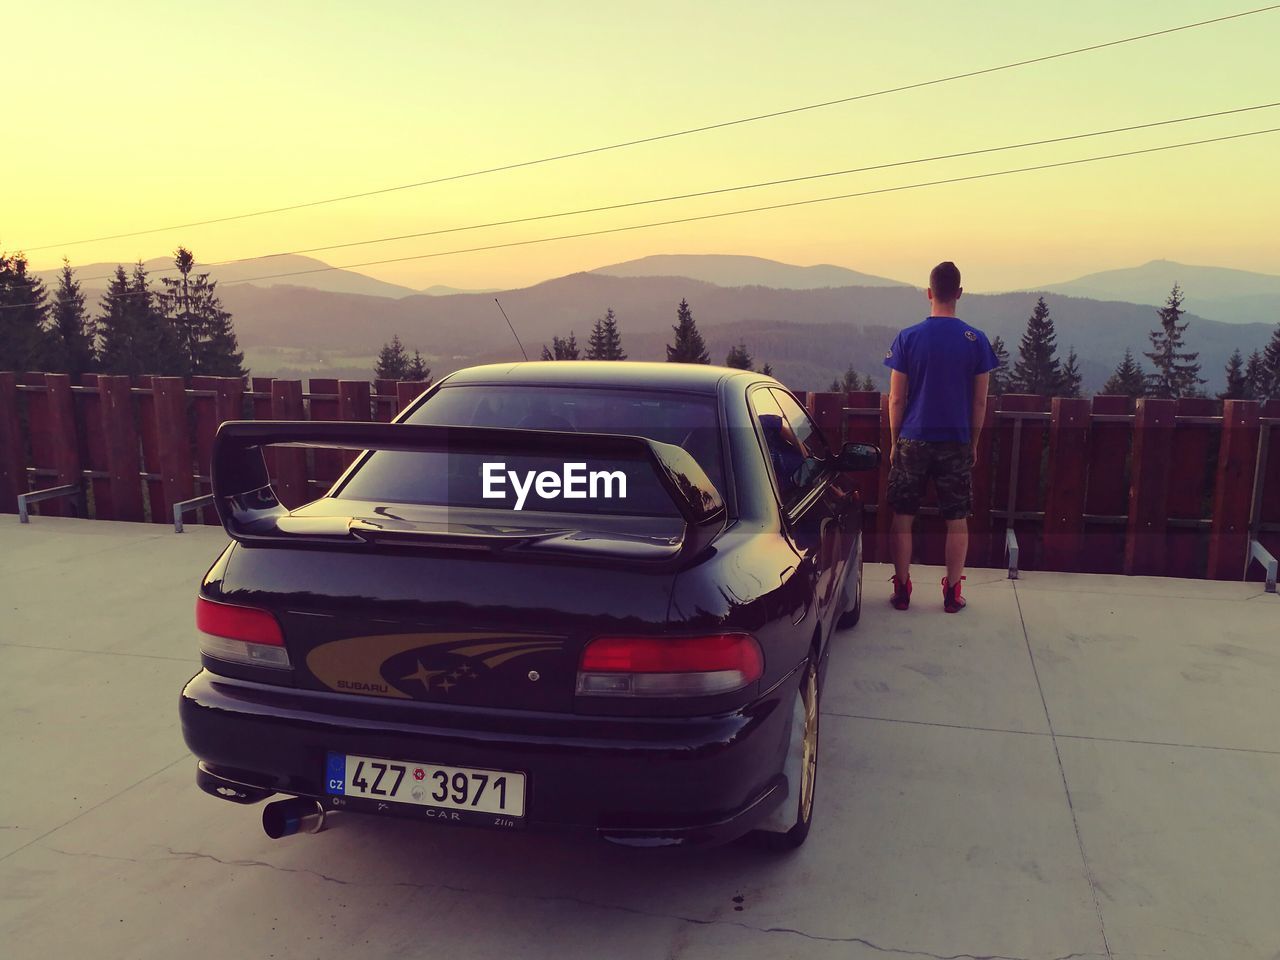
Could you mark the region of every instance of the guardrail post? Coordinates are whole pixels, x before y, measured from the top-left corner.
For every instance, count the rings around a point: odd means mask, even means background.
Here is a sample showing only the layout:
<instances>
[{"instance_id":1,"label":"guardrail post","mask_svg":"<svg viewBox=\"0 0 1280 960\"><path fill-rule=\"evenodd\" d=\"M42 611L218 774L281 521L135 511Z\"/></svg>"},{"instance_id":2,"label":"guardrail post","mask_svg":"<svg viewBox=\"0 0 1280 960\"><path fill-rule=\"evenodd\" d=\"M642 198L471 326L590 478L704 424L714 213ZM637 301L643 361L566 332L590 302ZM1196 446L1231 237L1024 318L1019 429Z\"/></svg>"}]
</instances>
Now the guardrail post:
<instances>
[{"instance_id":1,"label":"guardrail post","mask_svg":"<svg viewBox=\"0 0 1280 960\"><path fill-rule=\"evenodd\" d=\"M1234 580L1241 577L1250 560L1250 515L1260 434L1260 405L1254 401L1226 400L1223 404L1223 424L1213 496L1212 520L1206 576L1211 579Z\"/></svg>"},{"instance_id":2,"label":"guardrail post","mask_svg":"<svg viewBox=\"0 0 1280 960\"><path fill-rule=\"evenodd\" d=\"M18 511L17 496L28 491L26 472L26 457L19 416L17 394L17 376L12 372L0 372L0 512L13 513Z\"/></svg>"},{"instance_id":3,"label":"guardrail post","mask_svg":"<svg viewBox=\"0 0 1280 960\"><path fill-rule=\"evenodd\" d=\"M1175 407L1174 400L1141 398L1137 402L1134 424L1132 465L1125 549L1124 573L1130 575L1162 575L1166 565L1167 495L1171 460Z\"/></svg>"},{"instance_id":4,"label":"guardrail post","mask_svg":"<svg viewBox=\"0 0 1280 960\"><path fill-rule=\"evenodd\" d=\"M1077 398L1053 398L1051 409L1047 489L1044 528L1044 565L1046 569L1065 571L1079 570L1082 561L1084 534L1084 510L1087 484L1090 418L1090 400Z\"/></svg>"}]
</instances>

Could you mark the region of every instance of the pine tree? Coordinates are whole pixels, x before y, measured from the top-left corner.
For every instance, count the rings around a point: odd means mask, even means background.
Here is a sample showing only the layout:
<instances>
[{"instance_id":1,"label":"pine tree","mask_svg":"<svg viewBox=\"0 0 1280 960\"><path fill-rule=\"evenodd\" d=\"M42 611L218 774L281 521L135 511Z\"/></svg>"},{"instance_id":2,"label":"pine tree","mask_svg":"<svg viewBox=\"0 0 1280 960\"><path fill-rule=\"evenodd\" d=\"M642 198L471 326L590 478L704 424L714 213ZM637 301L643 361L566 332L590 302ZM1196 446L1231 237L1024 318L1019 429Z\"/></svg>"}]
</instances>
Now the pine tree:
<instances>
[{"instance_id":1,"label":"pine tree","mask_svg":"<svg viewBox=\"0 0 1280 960\"><path fill-rule=\"evenodd\" d=\"M101 337L100 364L103 372L136 376L144 374L187 376L190 372L189 359L175 327L164 319L157 308L144 265L139 261L129 275L120 265L100 303L101 314L96 324Z\"/></svg>"},{"instance_id":2,"label":"pine tree","mask_svg":"<svg viewBox=\"0 0 1280 960\"><path fill-rule=\"evenodd\" d=\"M844 393L862 391L873 391L877 389L871 376L861 377L858 373L851 362L841 377L833 380L829 388L829 392Z\"/></svg>"},{"instance_id":3,"label":"pine tree","mask_svg":"<svg viewBox=\"0 0 1280 960\"><path fill-rule=\"evenodd\" d=\"M1147 378L1140 364L1136 362L1130 349L1126 349L1124 357L1104 386L1102 391L1103 395L1120 395L1135 398L1145 396Z\"/></svg>"},{"instance_id":4,"label":"pine tree","mask_svg":"<svg viewBox=\"0 0 1280 960\"><path fill-rule=\"evenodd\" d=\"M1229 400L1252 399L1248 396L1250 387L1245 374L1245 363L1238 347L1232 353L1225 368L1226 390L1218 394L1218 399Z\"/></svg>"},{"instance_id":5,"label":"pine tree","mask_svg":"<svg viewBox=\"0 0 1280 960\"><path fill-rule=\"evenodd\" d=\"M724 365L727 367L749 371L754 370L754 359L749 352L743 340L737 345L731 348L728 353Z\"/></svg>"},{"instance_id":6,"label":"pine tree","mask_svg":"<svg viewBox=\"0 0 1280 960\"><path fill-rule=\"evenodd\" d=\"M391 341L384 344L379 353L374 370L374 379L403 380L410 379L408 375L409 359L398 334L394 334Z\"/></svg>"},{"instance_id":7,"label":"pine tree","mask_svg":"<svg viewBox=\"0 0 1280 960\"><path fill-rule=\"evenodd\" d=\"M589 341L585 359L592 360L617 361L627 360L627 356L622 349L621 340L614 311L608 307L605 317L596 319Z\"/></svg>"},{"instance_id":8,"label":"pine tree","mask_svg":"<svg viewBox=\"0 0 1280 960\"><path fill-rule=\"evenodd\" d=\"M1079 398L1082 381L1082 376L1079 370L1076 352L1072 346L1069 350L1067 359L1061 369L1061 376L1056 395L1069 398Z\"/></svg>"},{"instance_id":9,"label":"pine tree","mask_svg":"<svg viewBox=\"0 0 1280 960\"><path fill-rule=\"evenodd\" d=\"M992 348L999 365L990 373L988 394L1000 396L1009 391L1012 385L1013 374L1009 364L1009 355L1007 347L1000 336L996 336L991 343Z\"/></svg>"},{"instance_id":10,"label":"pine tree","mask_svg":"<svg viewBox=\"0 0 1280 960\"><path fill-rule=\"evenodd\" d=\"M409 362L406 374L406 379L417 382L421 382L429 384L431 381L431 369L426 364L419 350L415 349L413 358Z\"/></svg>"},{"instance_id":11,"label":"pine tree","mask_svg":"<svg viewBox=\"0 0 1280 960\"><path fill-rule=\"evenodd\" d=\"M1184 350L1183 337L1189 322L1179 322L1185 312L1182 308L1183 296L1179 286L1175 284L1164 307L1157 311L1162 326L1149 334L1153 350L1143 353L1152 363L1154 370L1148 377L1148 396L1175 399L1200 395L1199 386L1205 382L1199 375L1198 353Z\"/></svg>"},{"instance_id":12,"label":"pine tree","mask_svg":"<svg viewBox=\"0 0 1280 960\"><path fill-rule=\"evenodd\" d=\"M1261 356L1261 374L1259 378L1260 388L1258 399L1265 400L1280 398L1280 325L1277 325L1270 340L1264 349Z\"/></svg>"},{"instance_id":13,"label":"pine tree","mask_svg":"<svg viewBox=\"0 0 1280 960\"><path fill-rule=\"evenodd\" d=\"M553 336L552 349L548 349L544 343L542 351L541 360L548 360L564 361L581 359L580 352L575 335L572 330L567 338L562 338L558 336Z\"/></svg>"},{"instance_id":14,"label":"pine tree","mask_svg":"<svg viewBox=\"0 0 1280 960\"><path fill-rule=\"evenodd\" d=\"M96 337L95 325L85 309L85 297L68 261L64 258L51 312L52 323L50 332L52 367L60 371L78 375L92 370L96 363L95 341Z\"/></svg>"},{"instance_id":15,"label":"pine tree","mask_svg":"<svg viewBox=\"0 0 1280 960\"><path fill-rule=\"evenodd\" d=\"M1056 353L1056 336L1052 319L1044 298L1040 297L1033 312L1027 323L1026 331L1020 340L1019 355L1013 374L1014 387L1021 392L1033 394L1051 395L1060 384L1061 372Z\"/></svg>"},{"instance_id":16,"label":"pine tree","mask_svg":"<svg viewBox=\"0 0 1280 960\"><path fill-rule=\"evenodd\" d=\"M703 338L699 332L686 299L682 299L678 307L677 323L672 327L675 335L673 344L666 345L667 362L676 362L710 364L710 359Z\"/></svg>"},{"instance_id":17,"label":"pine tree","mask_svg":"<svg viewBox=\"0 0 1280 960\"><path fill-rule=\"evenodd\" d=\"M770 363L766 362L762 367L760 372L765 376L773 377L774 375L773 370Z\"/></svg>"},{"instance_id":18,"label":"pine tree","mask_svg":"<svg viewBox=\"0 0 1280 960\"><path fill-rule=\"evenodd\" d=\"M43 280L27 272L27 259L21 254L6 255L0 251L0 370L18 371L41 368L47 365L51 343L45 328L48 317L47 293Z\"/></svg>"},{"instance_id":19,"label":"pine tree","mask_svg":"<svg viewBox=\"0 0 1280 960\"><path fill-rule=\"evenodd\" d=\"M243 353L239 351L230 313L224 309L216 292L216 281L210 281L208 273L192 274L196 259L189 250L180 246L174 253L174 262L179 274L177 278L162 278L163 291L156 298L157 308L180 342L186 367L195 375L242 377L247 373L243 367Z\"/></svg>"},{"instance_id":20,"label":"pine tree","mask_svg":"<svg viewBox=\"0 0 1280 960\"><path fill-rule=\"evenodd\" d=\"M123 265L118 265L106 291L100 300L100 313L96 326L101 338L99 358L101 367L107 373L127 373L140 372L139 365L134 359L137 331L133 327L133 315L129 308L129 290L128 279Z\"/></svg>"},{"instance_id":21,"label":"pine tree","mask_svg":"<svg viewBox=\"0 0 1280 960\"><path fill-rule=\"evenodd\" d=\"M1244 399L1263 400L1267 395L1267 378L1261 351L1255 349L1251 354L1246 364L1244 372Z\"/></svg>"},{"instance_id":22,"label":"pine tree","mask_svg":"<svg viewBox=\"0 0 1280 960\"><path fill-rule=\"evenodd\" d=\"M876 383L870 375L866 375L863 379L861 390L868 392L874 392L878 390Z\"/></svg>"}]
</instances>

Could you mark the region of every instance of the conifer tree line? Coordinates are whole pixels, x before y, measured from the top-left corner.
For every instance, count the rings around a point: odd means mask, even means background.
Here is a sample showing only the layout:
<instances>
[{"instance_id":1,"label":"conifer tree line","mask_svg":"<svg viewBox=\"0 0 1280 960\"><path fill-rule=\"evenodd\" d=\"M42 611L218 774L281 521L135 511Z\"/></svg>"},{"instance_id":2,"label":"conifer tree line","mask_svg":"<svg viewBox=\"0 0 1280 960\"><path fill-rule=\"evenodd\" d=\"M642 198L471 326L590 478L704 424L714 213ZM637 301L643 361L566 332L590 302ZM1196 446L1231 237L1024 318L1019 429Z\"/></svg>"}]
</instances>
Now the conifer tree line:
<instances>
[{"instance_id":1,"label":"conifer tree line","mask_svg":"<svg viewBox=\"0 0 1280 960\"><path fill-rule=\"evenodd\" d=\"M374 379L431 382L431 372L419 350L415 348L411 358L397 333L390 342L384 343L375 362Z\"/></svg>"},{"instance_id":2,"label":"conifer tree line","mask_svg":"<svg viewBox=\"0 0 1280 960\"><path fill-rule=\"evenodd\" d=\"M1163 307L1157 309L1157 324L1149 333L1150 349L1142 351L1147 367L1128 348L1101 390L1101 394L1174 399L1205 396L1198 352L1187 350L1184 337L1190 321L1184 320L1184 294L1175 283ZM1082 380L1075 348L1070 346L1066 358L1059 360L1056 331L1050 309L1043 296L1038 298L1018 347L1018 358L1010 365L1008 348L1000 337L992 339L992 347L1001 365L990 374L991 393L1025 393L1078 398ZM1226 365L1226 388L1217 398L1265 400L1280 397L1280 324L1264 350L1254 351L1246 361L1237 348Z\"/></svg>"},{"instance_id":3,"label":"conifer tree line","mask_svg":"<svg viewBox=\"0 0 1280 960\"><path fill-rule=\"evenodd\" d=\"M237 377L246 376L231 314L224 309L208 273L195 273L195 257L181 246L173 254L177 277L162 277L160 289L154 287L141 260L128 270L119 265L95 311L91 311L72 266L65 260L51 297L43 280L31 273L24 255L0 253L0 369L64 372L77 375L89 372L112 374L182 376L203 375Z\"/></svg>"},{"instance_id":4,"label":"conifer tree line","mask_svg":"<svg viewBox=\"0 0 1280 960\"><path fill-rule=\"evenodd\" d=\"M607 308L605 314L595 320L584 351L579 347L575 331L571 330L566 338L553 334L551 345L543 344L540 357L543 361L581 360L626 361L617 316L612 308ZM682 299L677 307L672 341L666 345L666 358L668 362L711 364L710 353L694 319L692 309L686 299ZM724 366L755 371L757 362L745 342L741 341L730 348L723 362ZM772 377L772 366L766 362L760 368L760 372Z\"/></svg>"}]
</instances>

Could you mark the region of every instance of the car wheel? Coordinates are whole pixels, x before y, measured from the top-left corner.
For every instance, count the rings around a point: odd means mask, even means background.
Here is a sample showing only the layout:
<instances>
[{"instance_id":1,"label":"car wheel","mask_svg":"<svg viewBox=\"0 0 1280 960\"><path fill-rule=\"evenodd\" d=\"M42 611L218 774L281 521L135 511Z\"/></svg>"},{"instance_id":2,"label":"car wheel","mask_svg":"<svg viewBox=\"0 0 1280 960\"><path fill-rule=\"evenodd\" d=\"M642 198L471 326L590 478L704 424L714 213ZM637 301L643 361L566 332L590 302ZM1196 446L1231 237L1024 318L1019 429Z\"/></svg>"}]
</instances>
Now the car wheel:
<instances>
[{"instance_id":1,"label":"car wheel","mask_svg":"<svg viewBox=\"0 0 1280 960\"><path fill-rule=\"evenodd\" d=\"M797 848L803 844L809 833L812 821L818 766L819 726L819 703L820 695L816 660L812 655L806 663L798 691L795 720L800 725L798 741L798 756L788 760L798 760L799 787L794 807L789 803L783 804L792 812L784 822L757 831L752 835L767 849L785 851Z\"/></svg>"},{"instance_id":2,"label":"car wheel","mask_svg":"<svg viewBox=\"0 0 1280 960\"><path fill-rule=\"evenodd\" d=\"M847 629L856 625L860 618L862 600L863 582L862 540L860 533L854 555L850 561L854 566L854 570L846 576L846 594L850 593L850 585L852 585L852 605L845 610L836 621L836 629Z\"/></svg>"}]
</instances>

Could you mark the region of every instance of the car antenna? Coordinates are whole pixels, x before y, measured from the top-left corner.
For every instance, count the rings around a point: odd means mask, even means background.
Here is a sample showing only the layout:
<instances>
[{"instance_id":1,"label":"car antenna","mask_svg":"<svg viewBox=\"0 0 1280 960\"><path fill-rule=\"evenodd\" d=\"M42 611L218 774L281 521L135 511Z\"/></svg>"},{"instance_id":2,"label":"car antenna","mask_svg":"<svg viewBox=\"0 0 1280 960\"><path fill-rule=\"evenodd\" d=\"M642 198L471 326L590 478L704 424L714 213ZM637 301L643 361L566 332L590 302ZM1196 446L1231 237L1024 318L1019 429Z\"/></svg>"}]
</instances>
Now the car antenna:
<instances>
[{"instance_id":1,"label":"car antenna","mask_svg":"<svg viewBox=\"0 0 1280 960\"><path fill-rule=\"evenodd\" d=\"M494 300L503 316L517 343L520 348L525 360L529 360L527 354L506 313L497 297Z\"/></svg>"}]
</instances>

